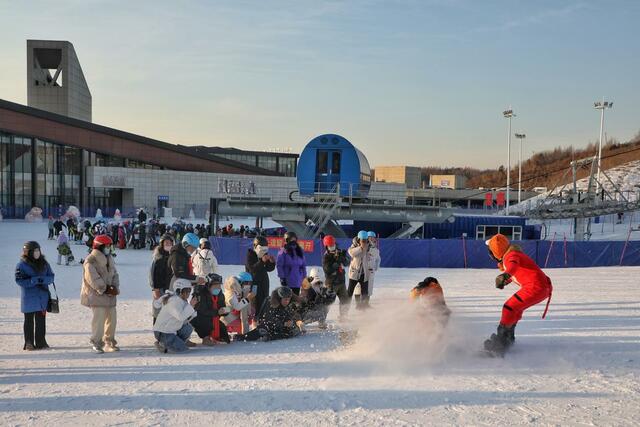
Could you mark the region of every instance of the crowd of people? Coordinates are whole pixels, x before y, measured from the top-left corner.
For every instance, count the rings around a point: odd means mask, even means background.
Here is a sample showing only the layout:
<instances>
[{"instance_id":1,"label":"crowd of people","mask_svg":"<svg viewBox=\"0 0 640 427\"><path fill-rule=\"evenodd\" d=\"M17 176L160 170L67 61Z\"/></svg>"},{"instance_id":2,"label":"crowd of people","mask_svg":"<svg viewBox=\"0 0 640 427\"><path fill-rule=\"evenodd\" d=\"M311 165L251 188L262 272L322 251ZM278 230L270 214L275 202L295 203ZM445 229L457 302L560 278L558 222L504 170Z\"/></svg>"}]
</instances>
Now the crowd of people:
<instances>
[{"instance_id":1,"label":"crowd of people","mask_svg":"<svg viewBox=\"0 0 640 427\"><path fill-rule=\"evenodd\" d=\"M317 322L319 329L325 329L329 308L337 299L339 303L339 322L347 320L353 298L357 310L368 310L376 273L381 263L375 232L360 231L346 250L339 248L335 238L329 235L323 238L322 272L317 268L307 269L304 252L295 233L286 231L283 245L276 258L269 253L269 242L265 236L256 236L247 254L244 270L225 278L220 275L219 266L208 238L176 226L165 229L154 248L149 274L151 293L151 316L156 348L163 353L179 353L197 345L209 346L236 341L268 341L296 337L306 332L305 325ZM502 272L496 279L496 287L502 289L513 281L522 287L504 305L501 320L497 330L485 343L485 350L502 356L515 341L515 327L526 309L545 300L548 308L552 290L551 281L530 258L504 236L499 234L487 241L490 256L497 261ZM92 235L90 254L84 259L80 303L92 310L91 335L90 342L95 353L119 351L116 335L117 317L117 297L120 293L120 280L114 259L116 243L108 232ZM21 310L24 314L24 350L46 349L46 313L52 309L50 286L54 283L54 273L37 242L31 241L24 244L21 260L16 267L15 278L22 291ZM436 278L428 277L410 291L411 299L421 301L444 327L450 314L441 286ZM276 269L280 285L270 293L269 273ZM64 236L63 226L53 223L53 238ZM199 338L199 344L191 340L194 331ZM92 229L106 231L106 227L100 228L93 224Z\"/></svg>"}]
</instances>

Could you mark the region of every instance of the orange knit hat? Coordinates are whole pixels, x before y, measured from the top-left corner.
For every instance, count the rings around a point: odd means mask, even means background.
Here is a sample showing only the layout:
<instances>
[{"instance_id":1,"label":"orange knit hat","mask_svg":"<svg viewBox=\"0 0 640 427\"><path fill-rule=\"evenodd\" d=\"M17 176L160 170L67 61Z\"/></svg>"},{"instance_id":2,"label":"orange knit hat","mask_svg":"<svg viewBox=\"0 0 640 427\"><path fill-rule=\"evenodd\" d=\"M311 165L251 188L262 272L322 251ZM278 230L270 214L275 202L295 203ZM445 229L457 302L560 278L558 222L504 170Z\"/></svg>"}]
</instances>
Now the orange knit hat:
<instances>
[{"instance_id":1,"label":"orange knit hat","mask_svg":"<svg viewBox=\"0 0 640 427\"><path fill-rule=\"evenodd\" d=\"M502 260L510 245L510 243L507 237L501 234L496 234L490 239L485 242L489 249L497 260Z\"/></svg>"}]
</instances>

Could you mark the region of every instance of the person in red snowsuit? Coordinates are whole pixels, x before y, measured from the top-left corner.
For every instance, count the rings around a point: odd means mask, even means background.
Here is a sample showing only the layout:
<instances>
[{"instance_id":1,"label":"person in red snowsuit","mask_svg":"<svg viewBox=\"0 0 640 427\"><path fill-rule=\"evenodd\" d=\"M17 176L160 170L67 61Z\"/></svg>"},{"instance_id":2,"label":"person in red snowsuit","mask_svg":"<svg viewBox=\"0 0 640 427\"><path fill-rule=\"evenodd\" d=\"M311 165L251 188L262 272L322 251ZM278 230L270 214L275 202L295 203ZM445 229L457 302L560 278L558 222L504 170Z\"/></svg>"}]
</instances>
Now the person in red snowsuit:
<instances>
[{"instance_id":1,"label":"person in red snowsuit","mask_svg":"<svg viewBox=\"0 0 640 427\"><path fill-rule=\"evenodd\" d=\"M502 272L496 279L496 288L501 289L513 282L520 286L519 290L504 303L501 318L496 334L492 334L491 338L485 341L485 349L492 352L503 354L515 342L515 328L525 310L545 300L547 303L542 318L546 316L553 289L551 281L535 262L516 245L511 245L508 239L503 234L497 234L486 242L491 257L498 262L498 267Z\"/></svg>"}]
</instances>

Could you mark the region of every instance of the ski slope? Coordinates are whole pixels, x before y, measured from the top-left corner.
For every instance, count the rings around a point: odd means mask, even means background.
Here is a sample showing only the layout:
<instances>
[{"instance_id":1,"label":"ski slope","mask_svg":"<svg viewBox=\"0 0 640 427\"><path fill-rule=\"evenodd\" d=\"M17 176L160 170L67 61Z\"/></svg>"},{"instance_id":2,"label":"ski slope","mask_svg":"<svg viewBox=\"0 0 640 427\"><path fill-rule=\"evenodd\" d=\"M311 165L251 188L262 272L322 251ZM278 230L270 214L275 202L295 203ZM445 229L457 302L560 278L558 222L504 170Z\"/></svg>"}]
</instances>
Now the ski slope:
<instances>
[{"instance_id":1,"label":"ski slope","mask_svg":"<svg viewBox=\"0 0 640 427\"><path fill-rule=\"evenodd\" d=\"M542 306L528 311L516 330L517 343L505 359L486 359L476 354L482 342L495 328L501 307L511 290L498 291L493 285L496 270L473 270L386 269L377 274L372 311L351 318L359 330L359 338L353 346L342 347L336 329L336 306L330 313L331 330L323 333L311 326L308 335L291 340L263 343L236 343L209 348L198 347L184 355L160 355L153 347L147 274L150 261L150 251L119 251L117 261L123 289L119 298L117 335L122 352L95 356L88 346L90 311L79 304L81 266L56 266L54 244L46 241L46 224L1 222L0 233L4 238L0 255L0 425L258 425L310 426L324 425L640 425L640 268L611 268L548 270L556 288L548 317L541 321ZM22 316L19 310L19 292L12 275L23 242L30 238L44 242L44 252L53 263L61 299L61 314L48 316L48 340L51 351L22 352ZM407 300L408 290L427 274L440 278L453 316L442 340L421 320ZM239 266L222 266L224 274L237 273ZM72 248L78 259L84 249L80 246Z\"/></svg>"}]
</instances>

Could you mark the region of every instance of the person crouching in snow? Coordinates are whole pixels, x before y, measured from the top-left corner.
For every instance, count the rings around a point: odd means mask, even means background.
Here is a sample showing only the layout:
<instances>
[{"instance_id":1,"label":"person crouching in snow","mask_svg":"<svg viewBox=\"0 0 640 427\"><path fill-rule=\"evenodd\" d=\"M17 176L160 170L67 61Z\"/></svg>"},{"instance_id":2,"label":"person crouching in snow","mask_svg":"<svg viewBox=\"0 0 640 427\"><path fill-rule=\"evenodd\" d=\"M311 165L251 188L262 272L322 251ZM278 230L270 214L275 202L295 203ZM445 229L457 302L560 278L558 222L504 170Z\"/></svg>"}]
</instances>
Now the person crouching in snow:
<instances>
[{"instance_id":1,"label":"person crouching in snow","mask_svg":"<svg viewBox=\"0 0 640 427\"><path fill-rule=\"evenodd\" d=\"M410 294L411 300L419 303L425 310L423 315L436 322L442 327L446 326L451 312L446 304L443 291L437 279L432 277L427 277L411 290Z\"/></svg>"},{"instance_id":2,"label":"person crouching in snow","mask_svg":"<svg viewBox=\"0 0 640 427\"><path fill-rule=\"evenodd\" d=\"M207 285L199 285L195 287L193 296L191 302L197 313L197 317L191 320L191 323L199 337L202 339L202 344L206 346L213 346L217 342L224 342L229 343L230 339L225 324L221 321L221 317L231 312L225 305L225 300L221 288L223 280L221 276L215 273L212 273L207 276L208 281Z\"/></svg>"},{"instance_id":3,"label":"person crouching in snow","mask_svg":"<svg viewBox=\"0 0 640 427\"><path fill-rule=\"evenodd\" d=\"M250 274L246 272L242 272L237 276L231 276L227 278L224 284L224 294L225 302L231 310L229 314L222 320L227 327L237 319L240 319L241 325L241 334L245 334L249 332L249 312L254 295L250 292L248 293L246 299L243 295L243 289L242 284L249 284L250 288L252 278Z\"/></svg>"},{"instance_id":4,"label":"person crouching in snow","mask_svg":"<svg viewBox=\"0 0 640 427\"><path fill-rule=\"evenodd\" d=\"M327 329L326 320L330 305L336 300L336 293L326 287L323 282L320 275L319 269L313 267L310 272L310 276L303 280L300 293L301 305L299 313L305 325L317 321L320 329Z\"/></svg>"},{"instance_id":5,"label":"person crouching in snow","mask_svg":"<svg viewBox=\"0 0 640 427\"><path fill-rule=\"evenodd\" d=\"M516 245L511 245L506 236L498 234L486 241L490 257L498 263L498 267L502 273L496 277L495 285L497 289L502 289L507 285L513 282L519 285L520 289L511 297L507 300L503 306L501 319L496 333L491 335L490 339L485 341L484 346L487 351L498 354L503 355L515 341L515 326L521 318L525 310L545 300L548 302L541 318L545 318L552 295L552 284L550 278L544 274L537 264Z\"/></svg>"},{"instance_id":6,"label":"person crouching in snow","mask_svg":"<svg viewBox=\"0 0 640 427\"><path fill-rule=\"evenodd\" d=\"M97 235L93 241L92 250L83 263L83 276L81 294L81 304L92 309L93 313L91 342L96 353L119 351L115 337L117 315L116 310L117 296L120 292L119 276L112 257L113 245L112 239L106 235Z\"/></svg>"},{"instance_id":7,"label":"person crouching in snow","mask_svg":"<svg viewBox=\"0 0 640 427\"><path fill-rule=\"evenodd\" d=\"M186 279L177 279L174 283L175 293L168 291L163 298L158 299L154 301L156 308L160 307L160 311L153 327L154 335L157 341L156 346L161 353L181 353L187 351L189 347L193 347L196 345L188 339L193 331L193 328L189 322L197 316L195 309L187 302L192 289L191 282Z\"/></svg>"},{"instance_id":8,"label":"person crouching in snow","mask_svg":"<svg viewBox=\"0 0 640 427\"><path fill-rule=\"evenodd\" d=\"M295 296L291 288L285 286L281 286L272 292L268 307L263 310L257 328L246 334L238 334L235 338L236 341L266 341L291 338L298 336L304 332L304 328L303 323L298 313L292 304L292 300Z\"/></svg>"},{"instance_id":9,"label":"person crouching in snow","mask_svg":"<svg viewBox=\"0 0 640 427\"><path fill-rule=\"evenodd\" d=\"M57 248L58 254L58 259L57 264L61 265L63 261L67 267L71 261L72 262L74 258L68 242L68 239L64 231L61 231L58 237L57 242L58 244Z\"/></svg>"}]
</instances>

